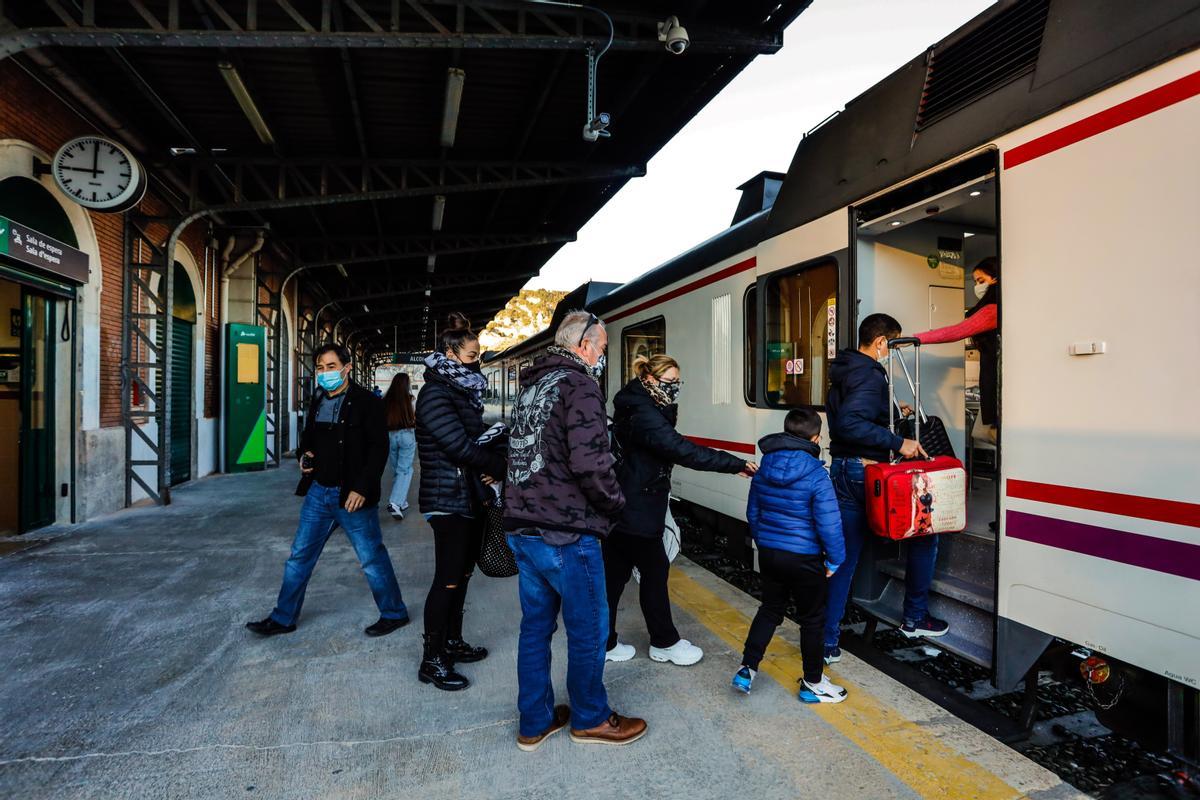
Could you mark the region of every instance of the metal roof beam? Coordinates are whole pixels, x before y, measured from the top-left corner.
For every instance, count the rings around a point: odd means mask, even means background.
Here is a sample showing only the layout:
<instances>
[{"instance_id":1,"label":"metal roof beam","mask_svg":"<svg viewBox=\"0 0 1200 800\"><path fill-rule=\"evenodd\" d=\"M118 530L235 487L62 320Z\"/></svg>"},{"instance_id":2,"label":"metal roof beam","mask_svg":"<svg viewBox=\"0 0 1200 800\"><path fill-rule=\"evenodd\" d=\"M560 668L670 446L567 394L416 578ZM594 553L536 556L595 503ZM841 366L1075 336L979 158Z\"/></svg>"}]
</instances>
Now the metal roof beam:
<instances>
[{"instance_id":1,"label":"metal roof beam","mask_svg":"<svg viewBox=\"0 0 1200 800\"><path fill-rule=\"evenodd\" d=\"M330 19L327 3L307 5L303 11L278 0L292 22L269 27L259 25L256 0L206 0L213 26L208 29L189 28L177 12L160 19L138 0L113 0L91 14L63 10L58 16L63 25L20 28L7 20L0 38L0 58L36 47L57 47L340 48L532 49L581 51L604 46L610 33L601 17L590 10L496 0L406 0L403 18L394 2L389 20L353 1L345 4L352 13L347 19ZM708 53L773 53L782 46L781 30L739 30L685 19L691 39L690 51ZM609 11L614 25L612 49L661 51L656 25L663 20L642 13ZM102 20L120 19L122 26L105 25ZM135 15L142 24L129 27Z\"/></svg>"},{"instance_id":2,"label":"metal roof beam","mask_svg":"<svg viewBox=\"0 0 1200 800\"><path fill-rule=\"evenodd\" d=\"M430 237L397 237L391 240L362 239L340 250L335 247L322 247L317 252L298 250L300 264L298 269L308 269L399 260L495 251L564 243L575 241L575 235L558 234L552 235L486 236L472 237L440 237L432 242Z\"/></svg>"},{"instance_id":3,"label":"metal roof beam","mask_svg":"<svg viewBox=\"0 0 1200 800\"><path fill-rule=\"evenodd\" d=\"M621 181L645 175L645 165L595 167L570 164L517 164L497 162L451 163L364 161L350 169L335 160L322 162L247 159L233 161L234 200L194 210L193 218L215 213L281 209L470 192L542 187L588 182ZM224 162L198 161L193 167L199 171Z\"/></svg>"}]
</instances>

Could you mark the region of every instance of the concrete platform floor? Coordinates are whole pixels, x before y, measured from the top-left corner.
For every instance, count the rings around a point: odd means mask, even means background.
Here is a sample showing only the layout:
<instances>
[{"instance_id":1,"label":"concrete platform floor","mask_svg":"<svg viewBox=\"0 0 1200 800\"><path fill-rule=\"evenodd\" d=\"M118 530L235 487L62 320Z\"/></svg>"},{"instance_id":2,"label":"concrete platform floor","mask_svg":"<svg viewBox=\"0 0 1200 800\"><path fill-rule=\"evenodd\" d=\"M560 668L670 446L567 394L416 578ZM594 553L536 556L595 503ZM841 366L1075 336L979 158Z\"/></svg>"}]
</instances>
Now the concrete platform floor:
<instances>
[{"instance_id":1,"label":"concrete platform floor","mask_svg":"<svg viewBox=\"0 0 1200 800\"><path fill-rule=\"evenodd\" d=\"M849 656L832 673L852 694L839 706L806 707L793 696L799 665L796 629L789 623L774 644L751 696L735 695L728 685L754 605L752 599L681 559L671 577L678 626L707 656L688 669L648 661L647 638L633 590L626 593L621 630L640 656L606 670L613 707L649 719L648 737L625 748L581 746L560 734L532 755L517 750L515 649L519 612L516 581L475 577L470 590L466 637L493 650L486 662L462 667L475 685L454 695L417 683L420 622L382 639L367 638L360 630L378 616L347 539L335 533L315 573L298 632L264 641L242 629L271 610L298 514L293 464L267 473L207 478L176 490L171 507L131 509L86 525L37 533L47 543L0 558L0 797L38 798L641 798L1063 798L1080 796L1056 777ZM432 570L432 541L427 525L417 514L398 525L385 516L382 525L410 612L418 622ZM560 631L554 647L560 699L564 700L565 642Z\"/></svg>"}]
</instances>

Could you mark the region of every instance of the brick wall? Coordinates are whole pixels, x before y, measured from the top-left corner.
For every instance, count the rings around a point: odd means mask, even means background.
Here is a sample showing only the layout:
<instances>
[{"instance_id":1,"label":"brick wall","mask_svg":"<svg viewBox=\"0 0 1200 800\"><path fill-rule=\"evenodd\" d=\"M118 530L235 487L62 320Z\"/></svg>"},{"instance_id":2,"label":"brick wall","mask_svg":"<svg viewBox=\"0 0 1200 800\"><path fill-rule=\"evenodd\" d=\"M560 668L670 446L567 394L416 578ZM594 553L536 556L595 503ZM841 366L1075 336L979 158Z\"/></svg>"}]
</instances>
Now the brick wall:
<instances>
[{"instance_id":1,"label":"brick wall","mask_svg":"<svg viewBox=\"0 0 1200 800\"><path fill-rule=\"evenodd\" d=\"M0 62L0 137L26 141L51 154L68 139L99 132L9 59ZM89 212L98 241L102 282L100 317L100 423L102 427L121 425L120 374L124 240L124 215ZM206 319L205 416L216 416L216 380L214 374L219 321L214 318ZM204 222L196 222L186 230L180 241L203 269L204 262ZM166 213L169 206L149 192L138 210L151 216ZM161 225L151 230L155 240L164 241L168 231Z\"/></svg>"}]
</instances>

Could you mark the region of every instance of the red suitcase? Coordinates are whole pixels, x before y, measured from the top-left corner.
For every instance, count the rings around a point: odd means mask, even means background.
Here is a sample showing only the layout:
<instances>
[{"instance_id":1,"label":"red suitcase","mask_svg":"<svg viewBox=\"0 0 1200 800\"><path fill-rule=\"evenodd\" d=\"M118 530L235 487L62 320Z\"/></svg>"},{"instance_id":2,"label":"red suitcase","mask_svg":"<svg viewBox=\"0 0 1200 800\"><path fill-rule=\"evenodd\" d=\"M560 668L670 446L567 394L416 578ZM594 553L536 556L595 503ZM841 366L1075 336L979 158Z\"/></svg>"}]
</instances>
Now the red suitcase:
<instances>
[{"instance_id":1,"label":"red suitcase","mask_svg":"<svg viewBox=\"0 0 1200 800\"><path fill-rule=\"evenodd\" d=\"M928 534L960 532L966 528L966 473L961 460L948 456L895 462L897 454L893 454L893 463L870 464L866 467L864 484L867 516L872 532L895 541ZM913 345L915 352L915 382L909 380L914 396L914 425L916 438L919 442L922 413L920 399L920 341L914 338L900 338L888 342L893 355L889 360L889 423L894 431L894 387L891 382L891 364L898 359L908 379L908 370L899 351L905 345Z\"/></svg>"}]
</instances>

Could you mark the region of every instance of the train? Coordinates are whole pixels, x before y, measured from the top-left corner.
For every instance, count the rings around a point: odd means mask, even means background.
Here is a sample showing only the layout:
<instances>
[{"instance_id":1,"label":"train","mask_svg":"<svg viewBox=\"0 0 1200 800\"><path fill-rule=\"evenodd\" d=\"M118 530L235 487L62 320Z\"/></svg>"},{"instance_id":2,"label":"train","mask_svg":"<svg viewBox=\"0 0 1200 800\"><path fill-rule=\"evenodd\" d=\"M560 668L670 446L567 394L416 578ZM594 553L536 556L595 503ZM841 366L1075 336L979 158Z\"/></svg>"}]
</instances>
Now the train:
<instances>
[{"instance_id":1,"label":"train","mask_svg":"<svg viewBox=\"0 0 1200 800\"><path fill-rule=\"evenodd\" d=\"M922 382L926 411L940 417L969 471L968 529L941 539L930 609L952 623L951 633L931 643L989 669L998 689L1009 691L1056 652L1098 692L1134 699L1132 717L1156 719L1174 752L1195 747L1200 728L1200 429L1196 356L1200 351L1200 272L1193 239L1200 206L1200 4L1193 1L1013 0L998 3L920 54L802 137L787 173L764 172L747 182L730 228L624 285L588 283L560 302L559 312L583 307L606 321L610 339L605 391L609 399L632 377L632 360L641 353L668 352L682 365L679 430L696 442L754 459L758 438L781 429L787 409L804 405L823 412L830 361L841 348L854 347L858 321L871 312L888 312L910 333L955 323L974 302L968 270L986 256L1000 262L999 410L994 442L979 431L978 351L965 342L924 346ZM746 480L678 468L672 495L729 538L731 555L753 563L753 549L745 534ZM895 544L882 539L862 553L851 599L874 623L900 624L905 564ZM524 367L552 341L549 330L484 361L492 413L508 414Z\"/></svg>"}]
</instances>

